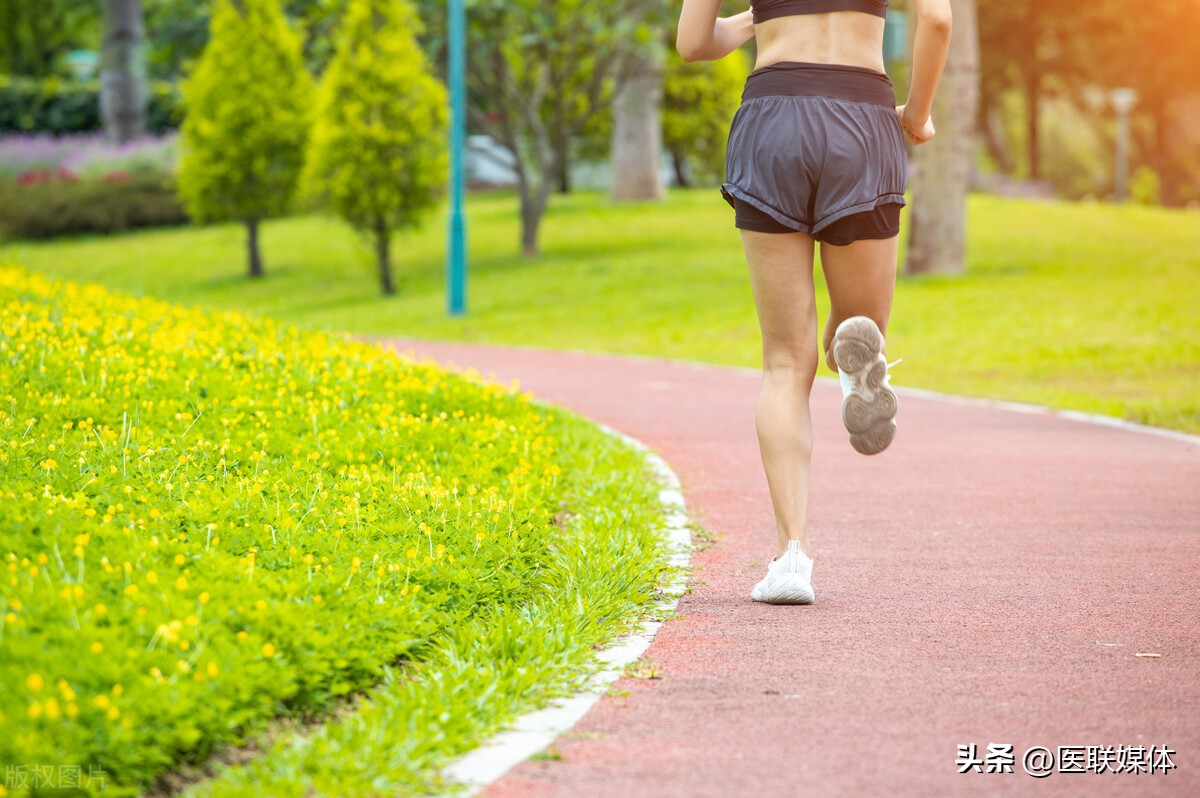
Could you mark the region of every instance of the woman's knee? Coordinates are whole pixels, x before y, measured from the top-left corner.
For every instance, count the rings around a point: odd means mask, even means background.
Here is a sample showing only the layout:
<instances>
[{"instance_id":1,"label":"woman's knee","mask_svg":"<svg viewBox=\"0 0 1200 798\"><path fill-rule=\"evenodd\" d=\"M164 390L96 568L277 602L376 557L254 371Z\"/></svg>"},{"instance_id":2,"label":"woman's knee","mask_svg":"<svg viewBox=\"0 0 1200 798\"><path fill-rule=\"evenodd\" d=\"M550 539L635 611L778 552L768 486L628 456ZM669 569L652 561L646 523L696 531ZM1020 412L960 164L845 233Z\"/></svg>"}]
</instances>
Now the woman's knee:
<instances>
[{"instance_id":1,"label":"woman's knee","mask_svg":"<svg viewBox=\"0 0 1200 798\"><path fill-rule=\"evenodd\" d=\"M764 352L762 368L765 376L778 381L792 382L802 385L811 385L815 377L817 366L817 354L811 347L806 350Z\"/></svg>"}]
</instances>

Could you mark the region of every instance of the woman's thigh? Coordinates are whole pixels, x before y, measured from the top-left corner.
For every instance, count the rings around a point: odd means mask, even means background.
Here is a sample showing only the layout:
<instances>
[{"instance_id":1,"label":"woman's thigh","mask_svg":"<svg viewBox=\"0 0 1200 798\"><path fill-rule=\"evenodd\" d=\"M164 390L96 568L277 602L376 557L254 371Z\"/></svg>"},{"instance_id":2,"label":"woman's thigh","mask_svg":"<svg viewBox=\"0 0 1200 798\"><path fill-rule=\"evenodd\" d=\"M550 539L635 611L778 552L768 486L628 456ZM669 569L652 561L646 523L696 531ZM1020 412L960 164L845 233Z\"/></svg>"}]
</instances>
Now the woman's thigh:
<instances>
[{"instance_id":1,"label":"woman's thigh","mask_svg":"<svg viewBox=\"0 0 1200 798\"><path fill-rule=\"evenodd\" d=\"M815 373L817 362L816 333L817 328L813 275L814 241L809 235L802 233L777 234L740 230L762 335L764 369L789 368L800 369L810 380Z\"/></svg>"}]
</instances>

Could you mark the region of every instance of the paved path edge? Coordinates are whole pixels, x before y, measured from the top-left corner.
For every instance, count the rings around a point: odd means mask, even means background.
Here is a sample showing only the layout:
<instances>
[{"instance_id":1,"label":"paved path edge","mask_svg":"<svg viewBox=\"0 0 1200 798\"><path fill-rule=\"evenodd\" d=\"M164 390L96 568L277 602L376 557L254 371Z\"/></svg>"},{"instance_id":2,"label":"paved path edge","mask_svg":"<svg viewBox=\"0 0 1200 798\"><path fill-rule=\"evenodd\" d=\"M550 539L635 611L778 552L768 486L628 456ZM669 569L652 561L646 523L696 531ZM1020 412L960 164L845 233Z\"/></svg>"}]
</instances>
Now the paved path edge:
<instances>
[{"instance_id":1,"label":"paved path edge","mask_svg":"<svg viewBox=\"0 0 1200 798\"><path fill-rule=\"evenodd\" d=\"M692 544L686 509L679 478L666 462L642 442L602 423L592 421L607 433L625 441L641 452L662 482L659 498L666 512L663 528L668 547L669 581L659 585L664 597L644 611L634 632L617 639L597 654L602 668L591 676L583 689L571 696L554 700L547 707L529 712L517 718L504 730L487 739L476 748L452 761L442 772L446 778L465 787L467 795L475 795L514 767L553 743L558 737L572 729L624 673L627 666L637 660L649 647L664 620L655 620L674 610L687 587Z\"/></svg>"}]
</instances>

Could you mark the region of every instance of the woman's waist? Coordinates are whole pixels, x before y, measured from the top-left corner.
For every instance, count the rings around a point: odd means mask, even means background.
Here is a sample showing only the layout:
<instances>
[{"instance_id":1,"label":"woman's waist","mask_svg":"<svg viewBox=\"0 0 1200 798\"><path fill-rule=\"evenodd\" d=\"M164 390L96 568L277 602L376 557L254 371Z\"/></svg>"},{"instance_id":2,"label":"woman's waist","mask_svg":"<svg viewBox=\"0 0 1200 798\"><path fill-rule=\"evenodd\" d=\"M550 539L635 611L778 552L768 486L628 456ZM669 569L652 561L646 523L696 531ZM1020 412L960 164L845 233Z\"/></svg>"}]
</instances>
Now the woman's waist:
<instances>
[{"instance_id":1,"label":"woman's waist","mask_svg":"<svg viewBox=\"0 0 1200 798\"><path fill-rule=\"evenodd\" d=\"M822 96L891 107L895 107L895 97L893 85L886 73L862 66L850 64L834 64L814 62L781 61L756 68L747 78L742 95L743 102L765 96Z\"/></svg>"}]
</instances>

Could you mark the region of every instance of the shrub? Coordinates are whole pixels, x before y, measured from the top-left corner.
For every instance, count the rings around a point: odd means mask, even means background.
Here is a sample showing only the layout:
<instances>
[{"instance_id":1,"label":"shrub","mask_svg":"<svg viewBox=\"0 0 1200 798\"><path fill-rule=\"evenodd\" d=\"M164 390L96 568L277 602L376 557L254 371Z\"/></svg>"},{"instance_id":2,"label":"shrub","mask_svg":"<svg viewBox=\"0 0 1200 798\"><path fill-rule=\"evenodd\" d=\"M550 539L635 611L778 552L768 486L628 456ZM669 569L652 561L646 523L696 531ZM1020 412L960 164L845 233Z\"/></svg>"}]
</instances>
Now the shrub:
<instances>
[{"instance_id":1,"label":"shrub","mask_svg":"<svg viewBox=\"0 0 1200 798\"><path fill-rule=\"evenodd\" d=\"M100 89L98 81L38 80L0 76L0 134L20 132L62 135L100 131L103 127L100 111ZM172 83L152 82L150 86L147 126L149 132L160 134L178 127L182 120L182 111L178 94Z\"/></svg>"},{"instance_id":2,"label":"shrub","mask_svg":"<svg viewBox=\"0 0 1200 798\"><path fill-rule=\"evenodd\" d=\"M196 69L183 88L187 117L181 130L183 154L180 166L180 189L190 214L199 220L239 220L247 224L250 277L260 277L263 273L257 238L259 221L288 212L294 199L310 130L310 114L314 88L302 60L300 40L289 28L277 0L240 0L237 7L228 0L218 0L211 21L211 36Z\"/></svg>"},{"instance_id":3,"label":"shrub","mask_svg":"<svg viewBox=\"0 0 1200 798\"><path fill-rule=\"evenodd\" d=\"M731 120L739 105L743 82L746 76L745 56L740 50L718 61L687 63L671 48L667 54L663 106L663 144L674 160L678 182L683 185L720 182L725 172L725 149Z\"/></svg>"},{"instance_id":4,"label":"shrub","mask_svg":"<svg viewBox=\"0 0 1200 798\"><path fill-rule=\"evenodd\" d=\"M415 37L420 28L420 19L405 0L350 0L335 56L323 81L319 96L317 117L304 181L310 194L314 194L359 231L373 238L383 293L395 293L389 254L389 238L394 231L416 226L422 213L435 203L447 177L447 96L444 88L430 72Z\"/></svg>"},{"instance_id":5,"label":"shrub","mask_svg":"<svg viewBox=\"0 0 1200 798\"><path fill-rule=\"evenodd\" d=\"M1161 201L1161 181L1157 173L1145 164L1135 169L1129 181L1129 199L1135 203L1145 205L1159 205Z\"/></svg>"},{"instance_id":6,"label":"shrub","mask_svg":"<svg viewBox=\"0 0 1200 798\"><path fill-rule=\"evenodd\" d=\"M42 239L71 234L107 234L135 228L181 224L188 221L173 180L162 175L113 172L102 178L82 180L62 167L55 170L26 171L17 181L0 183L0 230L6 237L24 239Z\"/></svg>"}]
</instances>

